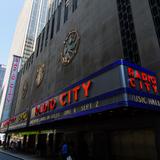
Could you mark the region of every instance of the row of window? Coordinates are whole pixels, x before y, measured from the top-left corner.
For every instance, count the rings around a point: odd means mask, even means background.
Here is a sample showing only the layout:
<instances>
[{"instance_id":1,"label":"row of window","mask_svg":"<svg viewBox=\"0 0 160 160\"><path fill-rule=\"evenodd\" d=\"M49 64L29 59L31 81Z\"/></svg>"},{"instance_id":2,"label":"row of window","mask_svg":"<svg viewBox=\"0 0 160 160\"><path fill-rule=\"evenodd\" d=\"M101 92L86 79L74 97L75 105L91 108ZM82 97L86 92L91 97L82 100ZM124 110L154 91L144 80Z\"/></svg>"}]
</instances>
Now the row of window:
<instances>
[{"instance_id":1,"label":"row of window","mask_svg":"<svg viewBox=\"0 0 160 160\"><path fill-rule=\"evenodd\" d=\"M34 51L33 54L29 58L27 57L26 58L28 58L28 59L24 65L22 70L22 73L24 74L26 70L29 69L30 66L31 66L31 64L33 63L33 59L34 59ZM24 57L25 58L25 57Z\"/></svg>"},{"instance_id":2,"label":"row of window","mask_svg":"<svg viewBox=\"0 0 160 160\"><path fill-rule=\"evenodd\" d=\"M138 47L136 35L135 31L133 18L132 15L130 0L117 0L118 10L119 18L121 33L122 43L123 47L124 57L128 60L138 64L140 64L140 60ZM155 30L156 32L159 45L160 47L160 1L158 0L148 0L150 7L154 24Z\"/></svg>"},{"instance_id":3,"label":"row of window","mask_svg":"<svg viewBox=\"0 0 160 160\"><path fill-rule=\"evenodd\" d=\"M124 58L129 61L139 64L140 64L140 60L138 46L136 36L134 25L134 23L132 15L131 5L130 0L117 0L118 13L119 17L120 26L122 42L123 50L124 54Z\"/></svg>"},{"instance_id":4,"label":"row of window","mask_svg":"<svg viewBox=\"0 0 160 160\"><path fill-rule=\"evenodd\" d=\"M55 14L54 12L51 18L48 22L46 26L43 30L39 37L38 38L36 53L36 56L38 56L39 52L43 51L44 43L46 47L48 42L49 36L49 31L51 26L50 39L52 39L54 35L54 31L55 32L57 33L60 29L62 14L62 3L60 3L59 6L58 5L56 12L57 10L57 15L55 18ZM69 6L71 2L72 6L72 12L73 12L77 9L78 1L79 0L72 0L72 4L71 1L65 0L64 11L64 23L68 20ZM55 27L55 21L57 22Z\"/></svg>"},{"instance_id":5,"label":"row of window","mask_svg":"<svg viewBox=\"0 0 160 160\"><path fill-rule=\"evenodd\" d=\"M118 12L120 27L122 42L123 50L124 54L124 58L130 61L135 63L140 64L140 60L139 53L138 45L136 35L132 13L132 10L130 0L117 0L117 4ZM37 37L36 54L36 58L40 52L42 52L44 46L47 46L49 38L52 39L54 35L55 31L57 33L60 29L62 14L62 3L60 3L57 8L56 10L57 14L56 15L58 16L55 16L55 11L52 16L38 38ZM160 2L157 0L149 0L149 2L151 9L152 14L154 23L155 24L155 28L157 35L159 43L160 45ZM69 9L69 5L72 4L72 13L73 12L77 9L78 1L79 0L72 0L72 3L71 2L70 4L71 0L65 0L63 20L64 24L68 19ZM50 38L49 35L49 29L50 31ZM27 70L27 67L23 67L26 68ZM31 65L26 65L29 66Z\"/></svg>"},{"instance_id":6,"label":"row of window","mask_svg":"<svg viewBox=\"0 0 160 160\"><path fill-rule=\"evenodd\" d=\"M160 46L160 1L158 0L149 0L149 2L150 6L153 19L154 23L157 36L159 44Z\"/></svg>"},{"instance_id":7,"label":"row of window","mask_svg":"<svg viewBox=\"0 0 160 160\"><path fill-rule=\"evenodd\" d=\"M138 47L137 43L135 30L134 25L131 8L130 0L117 0L117 2L119 18L121 33L123 49L125 59L132 61L132 62L140 64L140 61ZM37 39L36 50L36 58L40 52L42 52L44 46L47 46L49 35L49 31L51 26L50 37L50 39L52 39L54 35L55 31L57 33L60 29L62 15L62 3L60 3L57 8L56 10L57 12L57 16L55 16L55 11L53 14L51 18L46 25ZM70 0L65 0L63 20L64 24L68 19L69 10ZM78 1L79 0L72 0L72 12L73 12L77 9ZM29 61L28 63L27 61L24 67L24 71L27 70L30 65Z\"/></svg>"},{"instance_id":8,"label":"row of window","mask_svg":"<svg viewBox=\"0 0 160 160\"><path fill-rule=\"evenodd\" d=\"M57 8L56 10L57 14L57 16L55 16L55 11L52 16L44 28L41 33L38 37L37 39L36 50L27 61L25 64L24 64L22 73L24 74L24 73L30 66L33 62L34 54L36 54L36 58L40 52L42 52L44 46L46 47L48 43L49 39L50 38L50 41L53 37L55 32L57 33L60 29L62 15L62 1ZM72 0L72 3L71 2L71 0L65 0L64 11L64 23L68 20L69 6L71 4L72 4L72 12L74 12L77 8L78 4L78 0ZM55 27L55 21L57 22ZM50 32L50 36L49 38L49 30Z\"/></svg>"}]
</instances>

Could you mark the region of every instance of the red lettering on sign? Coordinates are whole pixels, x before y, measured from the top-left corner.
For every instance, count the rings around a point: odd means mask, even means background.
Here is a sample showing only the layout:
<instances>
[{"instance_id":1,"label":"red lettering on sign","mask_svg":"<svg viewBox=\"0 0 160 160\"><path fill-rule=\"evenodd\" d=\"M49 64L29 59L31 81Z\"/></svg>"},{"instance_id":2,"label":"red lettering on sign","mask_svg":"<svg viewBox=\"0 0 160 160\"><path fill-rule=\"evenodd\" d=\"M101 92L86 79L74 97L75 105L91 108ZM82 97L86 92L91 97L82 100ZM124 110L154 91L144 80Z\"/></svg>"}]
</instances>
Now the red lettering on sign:
<instances>
[{"instance_id":1,"label":"red lettering on sign","mask_svg":"<svg viewBox=\"0 0 160 160\"><path fill-rule=\"evenodd\" d=\"M143 72L142 72L141 76L142 74L142 79L143 81L147 81L147 74Z\"/></svg>"},{"instance_id":2,"label":"red lettering on sign","mask_svg":"<svg viewBox=\"0 0 160 160\"><path fill-rule=\"evenodd\" d=\"M49 102L49 106L50 110L54 110L56 106L56 102L55 99L52 98Z\"/></svg>"},{"instance_id":3,"label":"red lettering on sign","mask_svg":"<svg viewBox=\"0 0 160 160\"><path fill-rule=\"evenodd\" d=\"M146 82L144 83L147 91L148 93L150 90L150 84Z\"/></svg>"},{"instance_id":4,"label":"red lettering on sign","mask_svg":"<svg viewBox=\"0 0 160 160\"><path fill-rule=\"evenodd\" d=\"M72 103L71 102L71 91L69 89L68 94L68 104Z\"/></svg>"},{"instance_id":5,"label":"red lettering on sign","mask_svg":"<svg viewBox=\"0 0 160 160\"><path fill-rule=\"evenodd\" d=\"M57 103L55 99L53 98L41 104L39 105L41 106L36 106L34 112L35 112L35 116L39 116L38 115L55 109L57 104L58 104L59 104L62 108L63 107L67 105L69 105L75 101L78 101L80 93L79 95L80 90L81 91L81 95L85 96L83 97L88 97L89 95L89 89L91 88L91 84L92 84L91 80L90 80L86 82L81 84L82 85L77 86L70 90L60 94L58 97L57 95L58 99L58 103Z\"/></svg>"},{"instance_id":6,"label":"red lettering on sign","mask_svg":"<svg viewBox=\"0 0 160 160\"><path fill-rule=\"evenodd\" d=\"M88 81L87 84L83 83L82 86L82 87L84 91L84 96L87 97L89 96L89 89L91 85L91 81Z\"/></svg>"},{"instance_id":7,"label":"red lettering on sign","mask_svg":"<svg viewBox=\"0 0 160 160\"><path fill-rule=\"evenodd\" d=\"M76 87L72 89L74 96L74 100L77 101L78 99L78 92L80 88L80 86L76 86Z\"/></svg>"},{"instance_id":8,"label":"red lettering on sign","mask_svg":"<svg viewBox=\"0 0 160 160\"><path fill-rule=\"evenodd\" d=\"M134 70L133 69L129 67L128 70L128 74L130 77L134 77Z\"/></svg>"},{"instance_id":9,"label":"red lettering on sign","mask_svg":"<svg viewBox=\"0 0 160 160\"><path fill-rule=\"evenodd\" d=\"M153 91L150 93L154 93L157 94L158 92L157 84L157 80L155 76L149 75L148 73L142 72L135 70L130 67L128 67L128 73L129 81L129 85L130 87L135 88L139 90L143 90L148 92Z\"/></svg>"},{"instance_id":10,"label":"red lettering on sign","mask_svg":"<svg viewBox=\"0 0 160 160\"><path fill-rule=\"evenodd\" d=\"M37 116L39 113L39 109L37 105L35 108L35 115Z\"/></svg>"},{"instance_id":11,"label":"red lettering on sign","mask_svg":"<svg viewBox=\"0 0 160 160\"><path fill-rule=\"evenodd\" d=\"M139 83L139 89L142 90L143 88L143 84L141 80Z\"/></svg>"},{"instance_id":12,"label":"red lettering on sign","mask_svg":"<svg viewBox=\"0 0 160 160\"><path fill-rule=\"evenodd\" d=\"M62 106L65 106L67 103L65 99L67 95L66 93L62 93L59 97L59 101Z\"/></svg>"},{"instance_id":13,"label":"red lettering on sign","mask_svg":"<svg viewBox=\"0 0 160 160\"><path fill-rule=\"evenodd\" d=\"M158 92L157 86L156 85L152 85L153 90L156 95Z\"/></svg>"},{"instance_id":14,"label":"red lettering on sign","mask_svg":"<svg viewBox=\"0 0 160 160\"><path fill-rule=\"evenodd\" d=\"M130 87L135 88L136 86L135 79L134 78L130 78L129 81L129 83Z\"/></svg>"},{"instance_id":15,"label":"red lettering on sign","mask_svg":"<svg viewBox=\"0 0 160 160\"><path fill-rule=\"evenodd\" d=\"M147 78L149 83L152 83L152 76L148 75Z\"/></svg>"},{"instance_id":16,"label":"red lettering on sign","mask_svg":"<svg viewBox=\"0 0 160 160\"><path fill-rule=\"evenodd\" d=\"M152 84L156 85L157 83L156 77L154 76L152 76L152 80L151 78Z\"/></svg>"},{"instance_id":17,"label":"red lettering on sign","mask_svg":"<svg viewBox=\"0 0 160 160\"><path fill-rule=\"evenodd\" d=\"M137 70L135 73L135 78L137 79L141 79L141 76L139 72Z\"/></svg>"}]
</instances>

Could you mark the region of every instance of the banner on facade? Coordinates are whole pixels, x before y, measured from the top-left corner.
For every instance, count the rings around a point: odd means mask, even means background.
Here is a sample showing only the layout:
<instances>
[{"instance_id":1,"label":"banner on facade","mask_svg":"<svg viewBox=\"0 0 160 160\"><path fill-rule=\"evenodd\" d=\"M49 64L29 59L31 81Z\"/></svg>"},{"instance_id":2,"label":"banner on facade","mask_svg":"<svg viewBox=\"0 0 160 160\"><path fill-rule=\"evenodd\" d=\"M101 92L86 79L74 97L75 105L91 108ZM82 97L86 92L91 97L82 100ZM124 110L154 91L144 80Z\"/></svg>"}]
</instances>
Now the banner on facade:
<instances>
[{"instance_id":1,"label":"banner on facade","mask_svg":"<svg viewBox=\"0 0 160 160\"><path fill-rule=\"evenodd\" d=\"M10 112L13 98L15 88L17 77L18 72L20 64L20 57L15 55L13 56L13 60L10 74L9 79L9 81L6 94L4 105L3 110L2 121L4 121L8 119L9 117Z\"/></svg>"}]
</instances>

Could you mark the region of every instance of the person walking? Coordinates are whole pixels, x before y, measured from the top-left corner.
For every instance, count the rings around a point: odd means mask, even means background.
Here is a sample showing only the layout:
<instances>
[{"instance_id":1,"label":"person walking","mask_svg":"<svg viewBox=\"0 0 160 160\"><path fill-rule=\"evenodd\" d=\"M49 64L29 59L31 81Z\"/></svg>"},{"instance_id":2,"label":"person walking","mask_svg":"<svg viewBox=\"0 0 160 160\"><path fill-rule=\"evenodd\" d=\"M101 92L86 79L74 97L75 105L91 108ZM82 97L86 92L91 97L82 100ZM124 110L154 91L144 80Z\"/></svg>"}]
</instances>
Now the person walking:
<instances>
[{"instance_id":1,"label":"person walking","mask_svg":"<svg viewBox=\"0 0 160 160\"><path fill-rule=\"evenodd\" d=\"M70 154L69 149L68 143L64 142L62 145L61 150L62 159L65 160L72 160L72 158Z\"/></svg>"}]
</instances>

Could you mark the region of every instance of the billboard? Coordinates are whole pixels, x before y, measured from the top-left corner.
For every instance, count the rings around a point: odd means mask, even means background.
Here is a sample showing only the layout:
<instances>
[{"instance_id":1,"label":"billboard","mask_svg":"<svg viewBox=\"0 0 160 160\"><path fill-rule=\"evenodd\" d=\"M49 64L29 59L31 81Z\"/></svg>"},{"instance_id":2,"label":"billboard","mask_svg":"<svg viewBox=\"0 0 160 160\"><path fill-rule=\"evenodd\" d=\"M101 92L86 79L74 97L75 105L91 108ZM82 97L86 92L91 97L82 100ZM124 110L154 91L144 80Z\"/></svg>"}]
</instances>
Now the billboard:
<instances>
[{"instance_id":1,"label":"billboard","mask_svg":"<svg viewBox=\"0 0 160 160\"><path fill-rule=\"evenodd\" d=\"M77 82L71 85L59 92L45 99L38 103L33 105L31 109L29 126L38 125L61 120L83 116L104 111L111 110L118 108L137 108L153 110L160 111L160 88L156 74L146 69L136 65L123 60L119 60L110 65L107 66Z\"/></svg>"},{"instance_id":2,"label":"billboard","mask_svg":"<svg viewBox=\"0 0 160 160\"><path fill-rule=\"evenodd\" d=\"M4 104L3 109L2 117L1 121L4 121L8 119L10 115L9 115L10 113L12 102L15 88L17 77L18 72L20 64L20 57L15 55L14 54L13 59L11 70L9 79L8 84L6 95Z\"/></svg>"}]
</instances>

